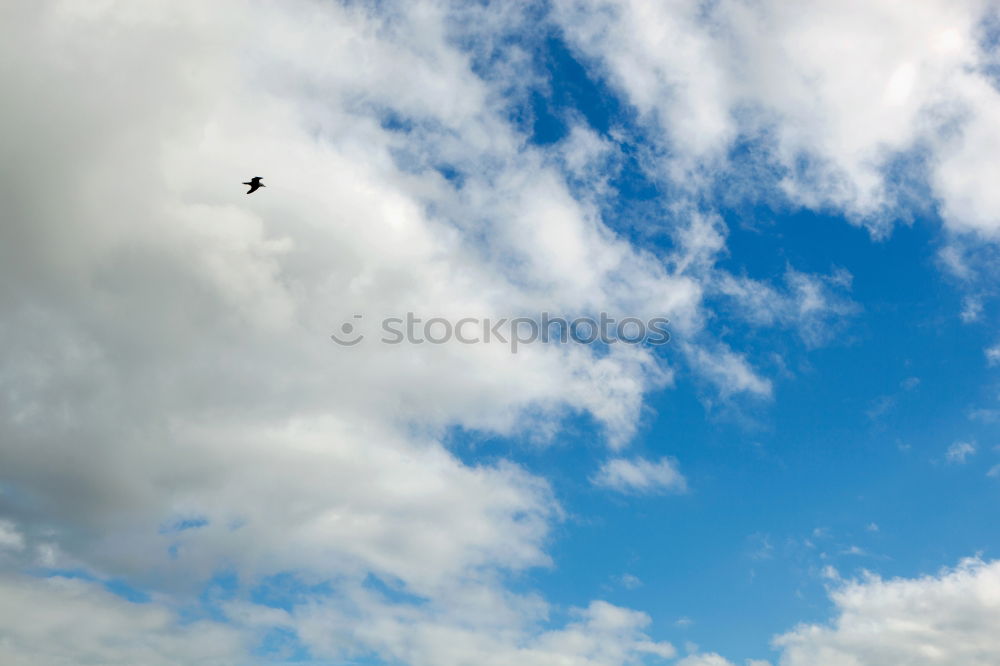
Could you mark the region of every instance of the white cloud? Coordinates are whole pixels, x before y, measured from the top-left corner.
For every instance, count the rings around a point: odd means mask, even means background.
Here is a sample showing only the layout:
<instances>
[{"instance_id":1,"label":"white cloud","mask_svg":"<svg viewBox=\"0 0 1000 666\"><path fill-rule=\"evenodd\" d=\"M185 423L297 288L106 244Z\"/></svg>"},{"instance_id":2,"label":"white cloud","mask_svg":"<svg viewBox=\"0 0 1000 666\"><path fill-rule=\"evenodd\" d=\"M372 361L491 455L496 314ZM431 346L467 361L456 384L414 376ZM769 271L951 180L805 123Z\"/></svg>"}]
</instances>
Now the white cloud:
<instances>
[{"instance_id":1,"label":"white cloud","mask_svg":"<svg viewBox=\"0 0 1000 666\"><path fill-rule=\"evenodd\" d=\"M690 655L677 662L677 666L734 666L732 663L719 655L714 653L707 653L705 654L698 654Z\"/></svg>"},{"instance_id":2,"label":"white cloud","mask_svg":"<svg viewBox=\"0 0 1000 666\"><path fill-rule=\"evenodd\" d=\"M714 293L718 293L729 301L734 313L758 325L774 326L778 325L795 329L808 345L817 346L827 343L838 333L843 322L858 311L858 307L843 293L850 287L852 276L845 271L836 271L829 276L808 275L789 268L784 276L786 287L783 291L761 281L727 275L720 276L718 282L712 285Z\"/></svg>"},{"instance_id":3,"label":"white cloud","mask_svg":"<svg viewBox=\"0 0 1000 666\"><path fill-rule=\"evenodd\" d=\"M763 533L756 533L749 536L747 540L750 548L749 557L754 560L768 560L774 558L774 547L769 534Z\"/></svg>"},{"instance_id":4,"label":"white cloud","mask_svg":"<svg viewBox=\"0 0 1000 666\"><path fill-rule=\"evenodd\" d=\"M687 485L684 477L677 468L676 462L668 458L662 458L658 461L654 462L641 458L630 459L620 458L613 458L603 464L592 480L595 485L627 493L632 492L637 493L686 492Z\"/></svg>"},{"instance_id":5,"label":"white cloud","mask_svg":"<svg viewBox=\"0 0 1000 666\"><path fill-rule=\"evenodd\" d=\"M692 2L655 3L651 2L618 2L566 0L556 3L557 15L571 42L592 55L599 55L613 83L624 90L644 119L659 126L679 148L684 159L677 164L678 175L691 171L694 160L709 160L716 156L735 135L729 112L729 84L711 40L698 26L699 6ZM671 43L670 58L664 57L662 44Z\"/></svg>"},{"instance_id":6,"label":"white cloud","mask_svg":"<svg viewBox=\"0 0 1000 666\"><path fill-rule=\"evenodd\" d=\"M873 576L837 587L831 595L838 611L836 619L828 625L802 625L776 639L775 644L782 652L780 666L850 665L855 666L880 666L884 664L908 664L914 666L943 666L954 664L985 666L995 664L1000 650L1000 640L994 630L1000 620L1000 563L970 559L951 570L942 571L938 576L886 580Z\"/></svg>"},{"instance_id":7,"label":"white cloud","mask_svg":"<svg viewBox=\"0 0 1000 666\"><path fill-rule=\"evenodd\" d=\"M977 449L974 444L967 442L956 442L949 446L946 452L946 461L953 464L964 464L969 456L974 455Z\"/></svg>"},{"instance_id":8,"label":"white cloud","mask_svg":"<svg viewBox=\"0 0 1000 666\"><path fill-rule=\"evenodd\" d=\"M910 666L948 666L955 664L974 666L992 666L1000 653L1000 639L994 629L1000 621L1000 561L986 562L977 558L968 558L954 568L915 578L884 579L868 572L860 580L843 580L834 570L825 576L830 583L830 595L835 608L834 618L826 624L802 624L774 639L773 646L779 653L778 666L882 666L886 664L906 664ZM678 666L732 666L732 662L714 653L693 654L678 662ZM747 666L765 666L769 661L748 659Z\"/></svg>"},{"instance_id":9,"label":"white cloud","mask_svg":"<svg viewBox=\"0 0 1000 666\"><path fill-rule=\"evenodd\" d=\"M840 573L836 568L831 565L827 565L822 568L820 573L821 577L825 579L830 580L837 581L841 579Z\"/></svg>"},{"instance_id":10,"label":"white cloud","mask_svg":"<svg viewBox=\"0 0 1000 666\"><path fill-rule=\"evenodd\" d=\"M722 344L710 351L700 346L688 349L694 364L702 375L716 386L724 397L737 392L743 392L763 398L771 398L773 387L772 382L755 372L744 355L734 352Z\"/></svg>"},{"instance_id":11,"label":"white cloud","mask_svg":"<svg viewBox=\"0 0 1000 666\"><path fill-rule=\"evenodd\" d=\"M22 285L19 297L5 291L2 382L7 391L4 482L31 485L46 519L81 536L67 549L136 567L135 550L166 568L204 570L241 552L261 572L295 564L331 571L358 566L425 583L454 566L542 564L541 541L556 508L543 483L510 466L469 468L442 450L435 435L450 424L507 433L558 420L567 410L586 410L606 426L612 442L627 441L646 391L669 381L671 372L643 350L617 350L600 358L585 348L534 347L515 357L498 345L339 349L327 333L357 311L372 317L414 309L441 315L507 315L541 308L657 312L683 323L698 303L692 283L672 278L655 260L615 238L485 103L486 85L469 70L467 57L444 41L445 18L435 6L412 9L413 30L342 5L244 8L237 0L199 8L162 1L133 10L112 2L83 11L67 3L39 3L10 10L4 51L32 54L33 68L22 76L3 74L12 100L4 119L21 130L2 137L4 152L22 167L1 185L13 215L3 246L3 276ZM179 563L167 565L167 545L155 529L180 511L207 515L209 526L182 536ZM392 158L400 150L424 160L454 159L467 181L453 188L431 168L404 170ZM418 129L408 135L379 126L383 107L416 118ZM237 185L251 171L264 176L269 188L249 198ZM455 529L466 535L430 542L426 533ZM116 555L103 539L134 544Z\"/></svg>"},{"instance_id":12,"label":"white cloud","mask_svg":"<svg viewBox=\"0 0 1000 666\"><path fill-rule=\"evenodd\" d=\"M342 610L329 606L314 606L304 609L293 622L299 634L317 656L340 659L355 645L374 650L385 660L419 666L459 666L463 664L546 666L555 663L579 664L583 666L614 666L643 663L647 656L657 660L673 657L677 653L669 643L650 641L642 630L650 621L647 615L598 601L573 612L574 619L562 628L532 633L527 633L521 625L532 609L512 608L501 599L476 595L468 606L452 601L449 608L424 613L397 605L390 606L371 601L362 602L360 621L346 623Z\"/></svg>"},{"instance_id":13,"label":"white cloud","mask_svg":"<svg viewBox=\"0 0 1000 666\"><path fill-rule=\"evenodd\" d=\"M235 628L207 620L182 622L178 616L159 605L128 602L106 591L98 584L76 579L2 575L0 579L0 662L12 666L32 666L38 664L61 666L89 663L116 665L147 664L151 666L185 664L225 665L241 662L251 644L247 636Z\"/></svg>"},{"instance_id":14,"label":"white cloud","mask_svg":"<svg viewBox=\"0 0 1000 666\"><path fill-rule=\"evenodd\" d=\"M972 296L968 296L963 299L963 305L960 316L963 323L971 323L980 320L983 310L982 298Z\"/></svg>"},{"instance_id":15,"label":"white cloud","mask_svg":"<svg viewBox=\"0 0 1000 666\"><path fill-rule=\"evenodd\" d=\"M992 366L1000 364L1000 343L999 343L988 348L984 351L988 365Z\"/></svg>"},{"instance_id":16,"label":"white cloud","mask_svg":"<svg viewBox=\"0 0 1000 666\"><path fill-rule=\"evenodd\" d=\"M620 583L625 589L632 590L636 589L642 586L642 580L635 575L626 573L619 577Z\"/></svg>"},{"instance_id":17,"label":"white cloud","mask_svg":"<svg viewBox=\"0 0 1000 666\"><path fill-rule=\"evenodd\" d=\"M970 420L974 420L986 423L993 423L1000 419L1000 410L984 408L976 408L969 411L968 416Z\"/></svg>"},{"instance_id":18,"label":"white cloud","mask_svg":"<svg viewBox=\"0 0 1000 666\"><path fill-rule=\"evenodd\" d=\"M1000 201L989 183L998 180L994 156L1000 137L995 121L1000 95L984 71L991 58L980 46L980 22L989 4L978 0L922 2L917 12L907 3L853 0L838 3L726 0L707 7L695 2L653 2L649 0L562 0L556 3L558 18L572 45L598 64L599 71L624 94L670 148L664 170L676 179L697 167L708 169L725 165L725 154L739 135L759 139L767 152L765 160L781 168L774 182L753 187L778 187L793 201L812 208L839 208L877 233L884 233L917 197L924 208L939 197L945 222L951 230L995 238L1000 232ZM923 169L932 190L931 198L920 194Z\"/></svg>"}]
</instances>

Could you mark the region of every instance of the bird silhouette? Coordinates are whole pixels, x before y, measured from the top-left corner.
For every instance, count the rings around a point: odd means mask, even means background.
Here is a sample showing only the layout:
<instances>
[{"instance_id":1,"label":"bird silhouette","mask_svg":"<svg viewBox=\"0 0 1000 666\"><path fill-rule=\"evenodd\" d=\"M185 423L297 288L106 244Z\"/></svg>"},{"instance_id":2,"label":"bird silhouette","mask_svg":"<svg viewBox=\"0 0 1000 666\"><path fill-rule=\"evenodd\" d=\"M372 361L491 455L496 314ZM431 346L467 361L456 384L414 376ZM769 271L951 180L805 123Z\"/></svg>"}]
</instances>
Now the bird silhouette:
<instances>
[{"instance_id":1,"label":"bird silhouette","mask_svg":"<svg viewBox=\"0 0 1000 666\"><path fill-rule=\"evenodd\" d=\"M250 187L246 194L250 194L261 188L266 186L260 182L263 179L260 177L254 177L250 180L252 181L241 183Z\"/></svg>"}]
</instances>

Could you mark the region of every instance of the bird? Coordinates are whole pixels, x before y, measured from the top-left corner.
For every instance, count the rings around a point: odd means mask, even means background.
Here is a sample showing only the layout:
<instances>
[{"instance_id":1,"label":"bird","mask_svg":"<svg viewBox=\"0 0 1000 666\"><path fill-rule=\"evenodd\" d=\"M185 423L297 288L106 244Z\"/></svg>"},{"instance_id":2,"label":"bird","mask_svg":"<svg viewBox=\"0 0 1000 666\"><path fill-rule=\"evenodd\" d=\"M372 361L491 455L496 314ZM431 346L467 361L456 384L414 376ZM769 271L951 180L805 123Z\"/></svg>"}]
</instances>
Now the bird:
<instances>
[{"instance_id":1,"label":"bird","mask_svg":"<svg viewBox=\"0 0 1000 666\"><path fill-rule=\"evenodd\" d=\"M260 177L254 177L250 180L252 181L241 183L250 187L246 194L250 194L261 188L266 186L260 182L263 179Z\"/></svg>"}]
</instances>

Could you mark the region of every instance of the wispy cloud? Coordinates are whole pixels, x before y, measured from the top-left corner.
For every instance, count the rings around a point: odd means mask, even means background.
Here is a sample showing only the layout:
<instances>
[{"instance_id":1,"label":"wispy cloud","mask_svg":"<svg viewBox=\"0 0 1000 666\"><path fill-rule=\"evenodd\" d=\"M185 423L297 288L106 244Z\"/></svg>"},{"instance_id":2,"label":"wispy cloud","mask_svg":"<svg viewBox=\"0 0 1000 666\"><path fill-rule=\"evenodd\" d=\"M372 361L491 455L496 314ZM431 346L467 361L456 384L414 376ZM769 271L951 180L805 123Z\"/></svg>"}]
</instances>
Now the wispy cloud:
<instances>
[{"instance_id":1,"label":"wispy cloud","mask_svg":"<svg viewBox=\"0 0 1000 666\"><path fill-rule=\"evenodd\" d=\"M643 583L638 577L632 574L627 573L619 576L619 582L623 588L630 590L638 589Z\"/></svg>"},{"instance_id":2,"label":"wispy cloud","mask_svg":"<svg viewBox=\"0 0 1000 666\"><path fill-rule=\"evenodd\" d=\"M976 453L977 449L975 445L969 442L960 441L954 443L948 447L945 456L947 462L953 464L964 464L968 458Z\"/></svg>"},{"instance_id":3,"label":"wispy cloud","mask_svg":"<svg viewBox=\"0 0 1000 666\"><path fill-rule=\"evenodd\" d=\"M663 458L655 462L642 458L629 459L621 458L614 458L605 462L591 480L594 485L626 493L644 494L673 493L684 493L687 489L687 481L678 469L676 462L669 458Z\"/></svg>"},{"instance_id":4,"label":"wispy cloud","mask_svg":"<svg viewBox=\"0 0 1000 666\"><path fill-rule=\"evenodd\" d=\"M983 310L983 304L981 298L973 296L968 296L963 299L963 305L960 316L963 323L972 323L980 320Z\"/></svg>"},{"instance_id":5,"label":"wispy cloud","mask_svg":"<svg viewBox=\"0 0 1000 666\"><path fill-rule=\"evenodd\" d=\"M994 345L985 349L984 352L988 365L992 366L1000 364L1000 342Z\"/></svg>"}]
</instances>

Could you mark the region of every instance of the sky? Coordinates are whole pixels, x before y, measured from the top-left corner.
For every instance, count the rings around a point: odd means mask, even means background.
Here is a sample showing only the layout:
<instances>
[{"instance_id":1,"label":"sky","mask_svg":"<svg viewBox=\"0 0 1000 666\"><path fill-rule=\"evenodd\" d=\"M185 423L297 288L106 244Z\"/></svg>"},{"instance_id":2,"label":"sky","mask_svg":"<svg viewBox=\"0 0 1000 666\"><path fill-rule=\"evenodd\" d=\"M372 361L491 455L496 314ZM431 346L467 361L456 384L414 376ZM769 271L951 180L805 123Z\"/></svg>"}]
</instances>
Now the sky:
<instances>
[{"instance_id":1,"label":"sky","mask_svg":"<svg viewBox=\"0 0 1000 666\"><path fill-rule=\"evenodd\" d=\"M7 664L264 664L458 666L989 666L1000 663L1000 531L1000 333L1000 7L990 1L548 0L543 2L172 0L16 0L0 6L0 344L0 662ZM445 326L524 317L667 319L669 341L489 340L385 343L379 324L410 314ZM243 183L256 175L266 186L249 196Z\"/></svg>"}]
</instances>

